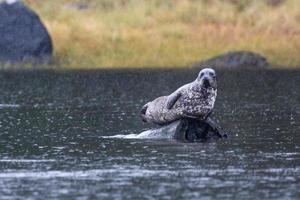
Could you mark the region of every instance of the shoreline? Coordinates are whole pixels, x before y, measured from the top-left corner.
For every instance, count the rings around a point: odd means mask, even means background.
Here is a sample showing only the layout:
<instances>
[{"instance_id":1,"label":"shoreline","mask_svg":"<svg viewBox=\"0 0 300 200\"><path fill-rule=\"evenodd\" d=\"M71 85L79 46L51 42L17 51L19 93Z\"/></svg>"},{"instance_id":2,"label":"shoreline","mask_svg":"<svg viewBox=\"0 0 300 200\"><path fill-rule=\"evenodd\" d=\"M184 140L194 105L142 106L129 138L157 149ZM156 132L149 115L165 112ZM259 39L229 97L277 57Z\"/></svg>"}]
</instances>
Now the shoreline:
<instances>
[{"instance_id":1,"label":"shoreline","mask_svg":"<svg viewBox=\"0 0 300 200\"><path fill-rule=\"evenodd\" d=\"M26 4L38 13L51 35L54 46L54 65L64 68L80 68L88 66L107 66L104 68L121 68L118 66L144 66L148 68L152 66L157 66L161 67L170 66L176 67L189 66L200 61L231 51L243 50L256 52L266 57L272 66L290 66L295 68L300 66L300 28L299 12L300 2L296 0L287 0L275 5L262 1L251 3L253 1L237 1L227 2L219 0L211 1L198 1L186 0L170 2L160 1L156 3L144 0L138 1L128 0L102 1L92 2L83 0L79 2L74 0L48 1L25 0Z\"/></svg>"}]
</instances>

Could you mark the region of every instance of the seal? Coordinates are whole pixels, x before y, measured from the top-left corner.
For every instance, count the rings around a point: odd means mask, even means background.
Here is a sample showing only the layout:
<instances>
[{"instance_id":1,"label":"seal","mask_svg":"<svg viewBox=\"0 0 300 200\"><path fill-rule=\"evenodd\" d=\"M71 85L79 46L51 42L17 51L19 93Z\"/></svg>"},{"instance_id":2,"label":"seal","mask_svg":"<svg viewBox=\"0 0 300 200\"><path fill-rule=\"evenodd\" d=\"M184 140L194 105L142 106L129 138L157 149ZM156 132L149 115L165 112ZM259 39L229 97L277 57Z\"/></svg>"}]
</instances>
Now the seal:
<instances>
[{"instance_id":1,"label":"seal","mask_svg":"<svg viewBox=\"0 0 300 200\"><path fill-rule=\"evenodd\" d=\"M167 124L182 118L191 118L201 120L206 120L211 113L213 109L217 94L217 81L216 74L214 70L210 68L205 68L199 72L198 76L195 81L184 85L168 96L163 96L159 97L143 106L141 110L141 116L144 122L148 122L161 125Z\"/></svg>"}]
</instances>

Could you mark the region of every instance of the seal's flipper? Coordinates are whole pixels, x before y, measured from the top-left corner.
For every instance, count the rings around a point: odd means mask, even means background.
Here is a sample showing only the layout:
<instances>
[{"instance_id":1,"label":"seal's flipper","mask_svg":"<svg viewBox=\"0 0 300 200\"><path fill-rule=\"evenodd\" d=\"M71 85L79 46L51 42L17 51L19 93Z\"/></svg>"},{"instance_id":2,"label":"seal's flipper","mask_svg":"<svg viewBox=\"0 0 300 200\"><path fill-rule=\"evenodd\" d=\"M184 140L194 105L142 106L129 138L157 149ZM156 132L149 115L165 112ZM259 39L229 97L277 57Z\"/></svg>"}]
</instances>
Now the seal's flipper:
<instances>
[{"instance_id":1,"label":"seal's flipper","mask_svg":"<svg viewBox=\"0 0 300 200\"><path fill-rule=\"evenodd\" d=\"M199 119L199 117L198 116L194 116L187 113L188 112L183 111L182 115L184 116L182 117L194 119Z\"/></svg>"},{"instance_id":2,"label":"seal's flipper","mask_svg":"<svg viewBox=\"0 0 300 200\"><path fill-rule=\"evenodd\" d=\"M213 128L216 134L221 138L225 137L226 139L227 137L227 133L225 133L218 123L214 121L211 117L207 117L205 121L210 127L211 125L211 128Z\"/></svg>"},{"instance_id":3,"label":"seal's flipper","mask_svg":"<svg viewBox=\"0 0 300 200\"><path fill-rule=\"evenodd\" d=\"M171 109L174 105L181 95L181 93L179 92L174 92L173 94L169 95L168 99L167 100L167 104L166 102L167 106L167 109Z\"/></svg>"},{"instance_id":4,"label":"seal's flipper","mask_svg":"<svg viewBox=\"0 0 300 200\"><path fill-rule=\"evenodd\" d=\"M141 110L140 113L142 114L146 114L146 111L148 107L147 105L144 105Z\"/></svg>"},{"instance_id":5,"label":"seal's flipper","mask_svg":"<svg viewBox=\"0 0 300 200\"><path fill-rule=\"evenodd\" d=\"M146 117L145 119L146 112L148 108L148 105L147 104L143 106L140 112L142 120L144 121L142 122L147 122Z\"/></svg>"}]
</instances>

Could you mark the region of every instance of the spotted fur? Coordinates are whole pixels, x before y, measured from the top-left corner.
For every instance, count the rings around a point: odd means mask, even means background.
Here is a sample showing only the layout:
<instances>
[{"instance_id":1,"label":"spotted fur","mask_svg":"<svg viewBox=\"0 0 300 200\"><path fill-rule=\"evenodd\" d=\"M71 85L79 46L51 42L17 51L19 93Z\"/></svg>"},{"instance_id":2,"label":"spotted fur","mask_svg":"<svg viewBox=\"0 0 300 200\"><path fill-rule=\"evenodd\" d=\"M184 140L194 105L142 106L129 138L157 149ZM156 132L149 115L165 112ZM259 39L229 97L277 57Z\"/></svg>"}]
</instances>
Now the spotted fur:
<instances>
[{"instance_id":1,"label":"spotted fur","mask_svg":"<svg viewBox=\"0 0 300 200\"><path fill-rule=\"evenodd\" d=\"M196 80L181 87L174 92L168 96L159 97L143 106L141 113L142 117L145 122L149 122L162 125L167 124L173 121L183 118L195 118L203 120L212 112L216 98L217 94L217 90L216 77L214 70L208 68L201 70Z\"/></svg>"}]
</instances>

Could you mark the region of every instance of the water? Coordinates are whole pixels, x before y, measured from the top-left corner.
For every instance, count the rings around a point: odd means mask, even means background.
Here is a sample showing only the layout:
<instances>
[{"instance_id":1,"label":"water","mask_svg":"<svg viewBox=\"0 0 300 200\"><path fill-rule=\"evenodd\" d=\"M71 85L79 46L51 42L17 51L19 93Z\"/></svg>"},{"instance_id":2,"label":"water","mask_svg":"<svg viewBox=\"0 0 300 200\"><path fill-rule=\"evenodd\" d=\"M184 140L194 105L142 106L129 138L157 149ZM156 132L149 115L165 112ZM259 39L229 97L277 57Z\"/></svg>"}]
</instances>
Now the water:
<instances>
[{"instance_id":1,"label":"water","mask_svg":"<svg viewBox=\"0 0 300 200\"><path fill-rule=\"evenodd\" d=\"M146 140L102 138L119 134L137 134L151 126L142 123L139 117L139 110L144 103L160 95L168 94L181 85L190 81L196 77L198 70L181 70L107 71L63 72L40 71L32 72L0 72L0 193L1 199L162 199L283 199L300 198L300 71L218 71L218 95L214 115L223 127L231 133L228 140L209 143L184 143L172 140Z\"/></svg>"}]
</instances>

